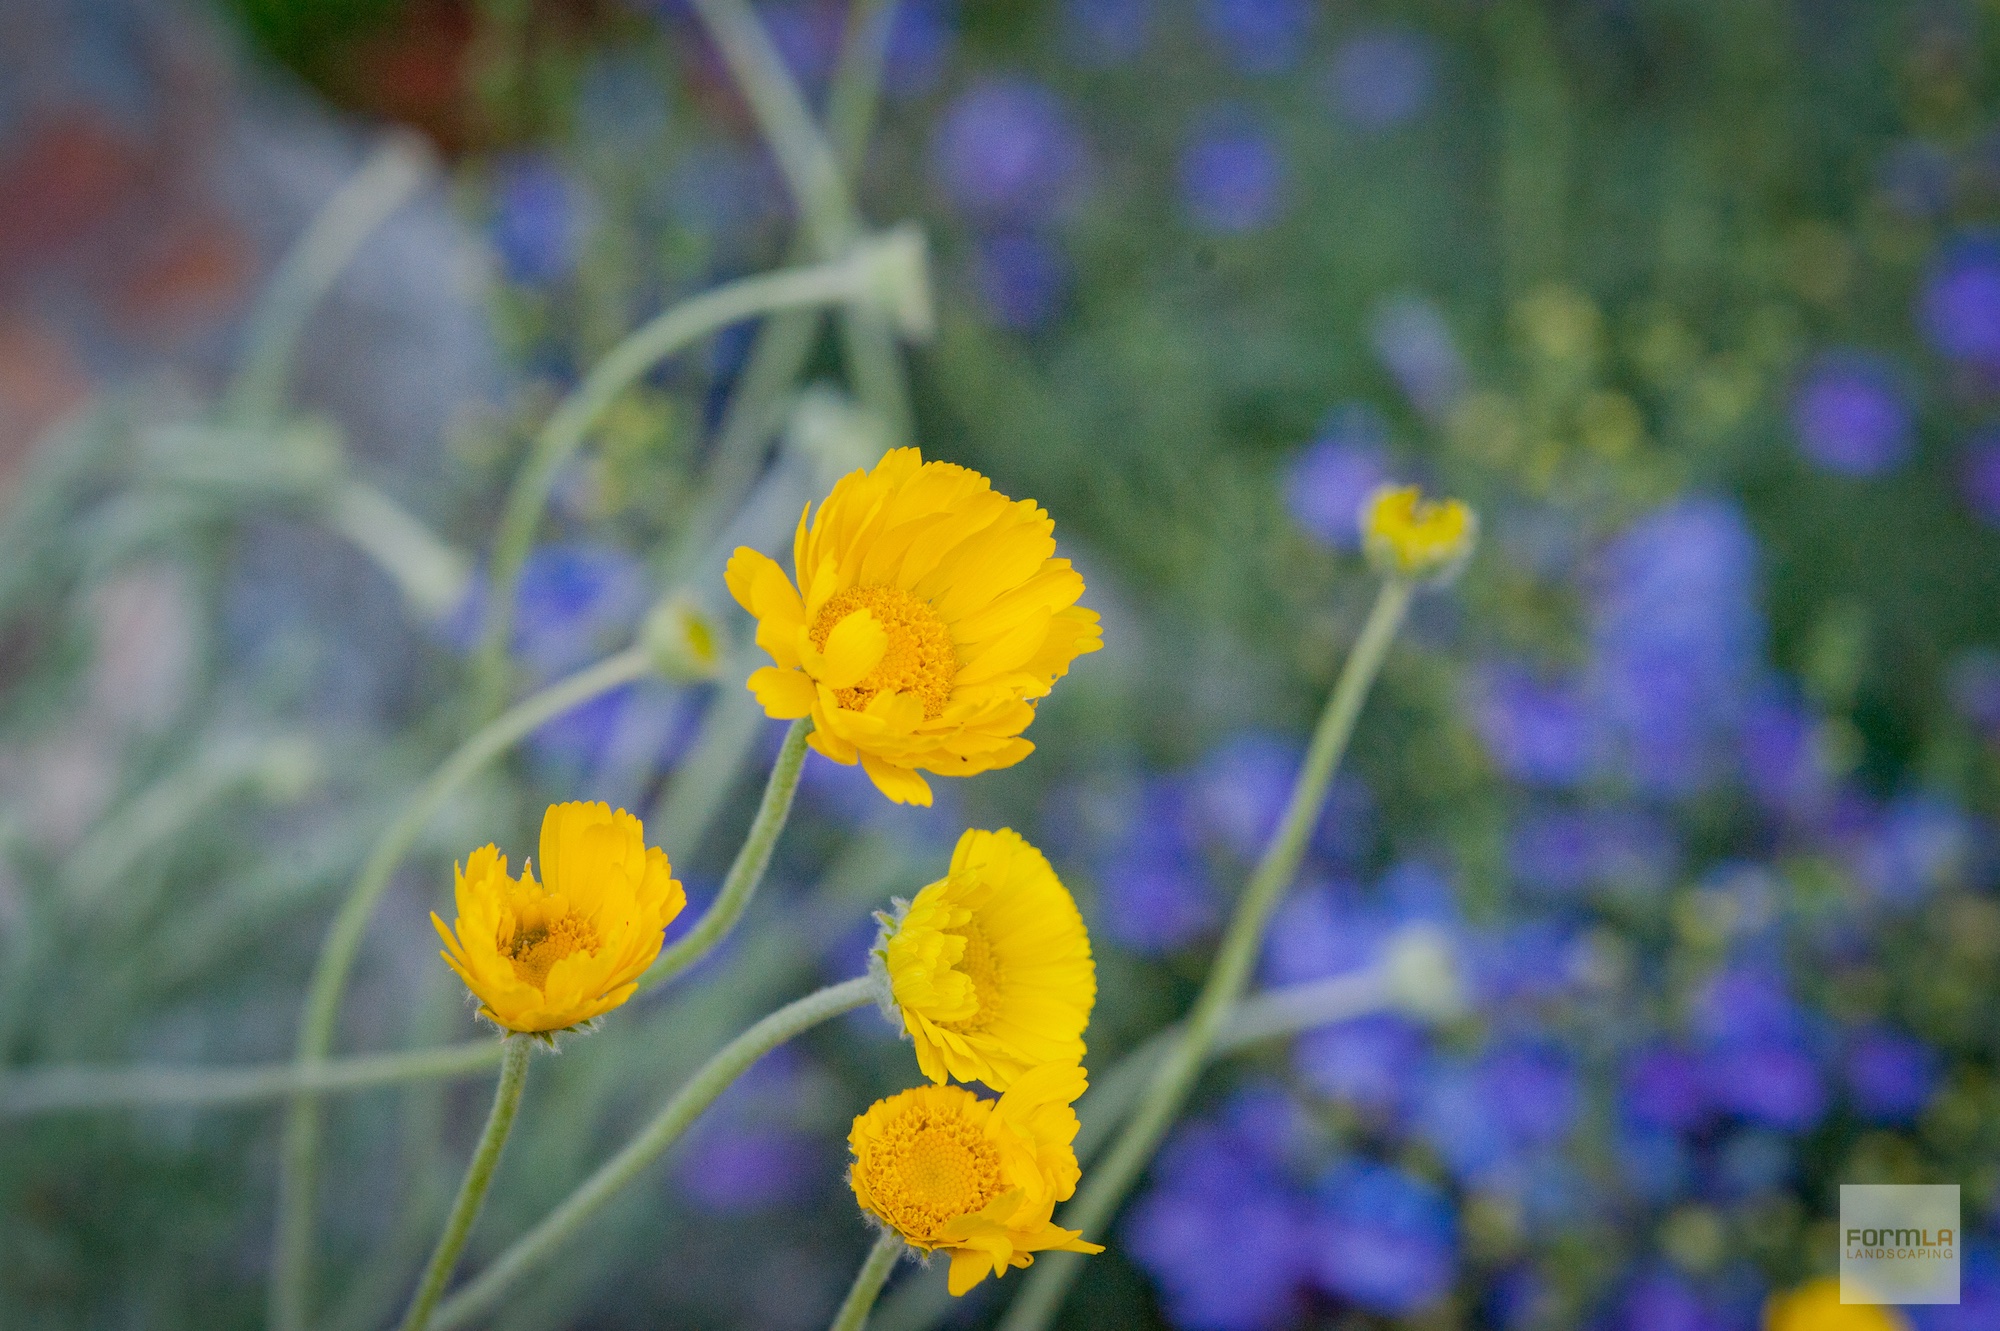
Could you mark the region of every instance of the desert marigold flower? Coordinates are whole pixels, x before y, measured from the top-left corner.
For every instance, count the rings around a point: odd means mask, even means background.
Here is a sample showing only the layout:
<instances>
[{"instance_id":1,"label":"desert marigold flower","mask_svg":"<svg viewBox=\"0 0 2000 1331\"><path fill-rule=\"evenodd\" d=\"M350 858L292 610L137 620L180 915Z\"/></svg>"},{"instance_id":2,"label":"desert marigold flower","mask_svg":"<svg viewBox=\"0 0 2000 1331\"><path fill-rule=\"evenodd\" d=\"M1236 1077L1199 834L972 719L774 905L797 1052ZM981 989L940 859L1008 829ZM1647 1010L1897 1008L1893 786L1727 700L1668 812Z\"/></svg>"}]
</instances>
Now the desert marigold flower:
<instances>
[{"instance_id":1,"label":"desert marigold flower","mask_svg":"<svg viewBox=\"0 0 2000 1331\"><path fill-rule=\"evenodd\" d=\"M1765 1306L1764 1331L1908 1331L1908 1322L1891 1307L1866 1304L1842 1304L1840 1296L1840 1283L1836 1278L1821 1278L1791 1291L1773 1295Z\"/></svg>"},{"instance_id":2,"label":"desert marigold flower","mask_svg":"<svg viewBox=\"0 0 2000 1331\"><path fill-rule=\"evenodd\" d=\"M1079 1126L1071 1105L1088 1085L1083 1069L1075 1064L1050 1064L1025 1072L999 1100L986 1100L958 1086L921 1086L877 1102L854 1120L849 1139L853 1160L849 1179L859 1204L918 1250L950 1252L949 1289L960 1296L991 1274L1031 1265L1033 1252L1057 1249L1095 1254L1103 1248L1051 1222L1054 1205L1071 1197L1080 1174L1072 1143Z\"/></svg>"},{"instance_id":3,"label":"desert marigold flower","mask_svg":"<svg viewBox=\"0 0 2000 1331\"><path fill-rule=\"evenodd\" d=\"M447 946L443 956L481 1002L480 1015L513 1032L545 1034L580 1025L626 1002L661 949L664 928L685 906L685 894L662 850L646 847L640 819L601 803L563 803L548 808L540 833L541 883L527 865L518 881L508 875L506 858L492 844L475 851L457 872L455 933L433 912L432 921Z\"/></svg>"},{"instance_id":4,"label":"desert marigold flower","mask_svg":"<svg viewBox=\"0 0 2000 1331\"><path fill-rule=\"evenodd\" d=\"M802 513L794 545L795 586L775 561L745 546L734 553L725 575L733 597L759 621L755 639L776 664L754 671L747 684L772 718L813 717L812 746L839 763L860 762L878 788L895 803L930 804L930 789L918 770L959 777L1015 764L1033 750L1022 734L1034 717L1034 705L1078 656L1102 645L1097 614L1076 604L1085 584L1067 560L1054 557L1053 521L1031 501L1013 501L995 492L985 476L950 463L923 462L917 449L892 450L872 469L843 476L810 520Z\"/></svg>"},{"instance_id":5,"label":"desert marigold flower","mask_svg":"<svg viewBox=\"0 0 2000 1331\"><path fill-rule=\"evenodd\" d=\"M946 877L926 886L886 927L880 955L892 996L915 1047L920 1069L934 1081L981 1081L1002 1092L1030 1067L1081 1060L1086 1050L1082 1039L1095 999L1095 973L1088 935L1075 902L1040 852L1011 830L967 830L957 845Z\"/></svg>"},{"instance_id":6,"label":"desert marigold flower","mask_svg":"<svg viewBox=\"0 0 2000 1331\"><path fill-rule=\"evenodd\" d=\"M1371 562L1384 574L1416 579L1448 576L1468 557L1477 539L1477 515L1459 500L1425 501L1418 486L1388 486L1378 487L1364 503L1360 517L1365 549Z\"/></svg>"}]
</instances>

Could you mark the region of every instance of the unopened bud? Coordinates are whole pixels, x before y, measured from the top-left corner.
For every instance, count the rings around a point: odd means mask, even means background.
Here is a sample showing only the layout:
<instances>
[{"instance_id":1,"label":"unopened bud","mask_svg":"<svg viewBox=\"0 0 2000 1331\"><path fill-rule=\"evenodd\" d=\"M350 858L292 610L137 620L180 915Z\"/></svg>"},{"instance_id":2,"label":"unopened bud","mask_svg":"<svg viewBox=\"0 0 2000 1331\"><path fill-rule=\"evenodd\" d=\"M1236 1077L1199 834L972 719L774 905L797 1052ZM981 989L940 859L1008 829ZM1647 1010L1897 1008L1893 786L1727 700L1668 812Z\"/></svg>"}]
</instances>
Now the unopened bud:
<instances>
[{"instance_id":1,"label":"unopened bud","mask_svg":"<svg viewBox=\"0 0 2000 1331\"><path fill-rule=\"evenodd\" d=\"M1385 485L1375 490L1363 504L1360 516L1365 551L1374 567L1385 576L1414 580L1442 581L1455 574L1472 552L1478 536L1478 520L1471 508L1459 500L1425 501L1418 486Z\"/></svg>"},{"instance_id":2,"label":"unopened bud","mask_svg":"<svg viewBox=\"0 0 2000 1331\"><path fill-rule=\"evenodd\" d=\"M694 598L682 591L665 597L648 613L642 629L642 642L661 675L676 682L689 683L714 679L720 672L726 652L726 637L722 626Z\"/></svg>"},{"instance_id":3,"label":"unopened bud","mask_svg":"<svg viewBox=\"0 0 2000 1331\"><path fill-rule=\"evenodd\" d=\"M1448 1021L1464 1013L1465 998L1455 950L1444 933L1431 925L1406 926L1391 940L1383 964L1383 988L1391 1004L1410 1015L1432 1022Z\"/></svg>"},{"instance_id":4,"label":"unopened bud","mask_svg":"<svg viewBox=\"0 0 2000 1331\"><path fill-rule=\"evenodd\" d=\"M851 253L850 262L856 265L859 282L866 296L876 302L907 340L919 342L929 340L934 330L934 312L928 272L927 243L922 229L916 223L904 223L860 242Z\"/></svg>"}]
</instances>

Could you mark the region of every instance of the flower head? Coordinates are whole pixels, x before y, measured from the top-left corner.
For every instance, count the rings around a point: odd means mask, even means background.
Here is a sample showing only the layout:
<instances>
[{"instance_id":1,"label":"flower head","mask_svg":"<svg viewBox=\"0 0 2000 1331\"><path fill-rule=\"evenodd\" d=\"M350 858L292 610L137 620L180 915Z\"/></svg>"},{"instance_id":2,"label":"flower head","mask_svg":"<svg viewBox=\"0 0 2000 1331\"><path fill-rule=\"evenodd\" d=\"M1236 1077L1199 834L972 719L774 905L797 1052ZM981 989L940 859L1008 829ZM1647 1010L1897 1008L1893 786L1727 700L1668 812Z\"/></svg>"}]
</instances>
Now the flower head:
<instances>
[{"instance_id":1,"label":"flower head","mask_svg":"<svg viewBox=\"0 0 2000 1331\"><path fill-rule=\"evenodd\" d=\"M1364 547L1371 562L1385 574L1413 579L1449 576L1468 557L1477 539L1477 515L1459 500L1425 501L1418 486L1388 486L1375 490L1363 505L1361 520Z\"/></svg>"},{"instance_id":2,"label":"flower head","mask_svg":"<svg viewBox=\"0 0 2000 1331\"><path fill-rule=\"evenodd\" d=\"M802 514L794 547L795 585L774 560L746 547L736 550L725 575L732 594L759 621L755 640L777 664L753 672L747 684L771 717L814 719L811 745L838 763L860 763L879 789L896 803L930 804L930 788L918 770L961 777L1015 764L1033 750L1021 734L1035 717L1034 705L1077 656L1102 645L1096 613L1075 604L1085 586L1067 559L1054 558L1053 522L1031 501L1009 501L976 472L944 462L924 463L914 447L891 451L873 469L843 476L810 520Z\"/></svg>"},{"instance_id":3,"label":"flower head","mask_svg":"<svg viewBox=\"0 0 2000 1331\"><path fill-rule=\"evenodd\" d=\"M1774 1295L1766 1305L1764 1323L1765 1331L1906 1331L1908 1324L1893 1308L1870 1304L1846 1304L1841 1301L1839 1280L1831 1278L1821 1278L1788 1292Z\"/></svg>"},{"instance_id":4,"label":"flower head","mask_svg":"<svg viewBox=\"0 0 2000 1331\"><path fill-rule=\"evenodd\" d=\"M660 952L664 928L685 905L685 894L662 850L646 847L640 819L600 802L551 805L545 816L540 839L542 882L527 865L518 881L508 875L506 858L492 844L477 850L457 872L455 934L434 912L431 918L448 949L442 955L481 1002L480 1014L509 1031L544 1034L580 1025L624 1003L635 992L637 980Z\"/></svg>"},{"instance_id":5,"label":"flower head","mask_svg":"<svg viewBox=\"0 0 2000 1331\"><path fill-rule=\"evenodd\" d=\"M853 1158L850 1182L860 1205L918 1250L950 1252L949 1289L960 1296L991 1274L1031 1265L1033 1252L1057 1249L1095 1254L1103 1249L1052 1223L1053 1207L1073 1194L1080 1173L1072 1144L1079 1125L1071 1105L1088 1084L1082 1067L1071 1063L1044 1065L1025 1072L996 1102L955 1086L922 1086L879 1101L854 1120L849 1139Z\"/></svg>"},{"instance_id":6,"label":"flower head","mask_svg":"<svg viewBox=\"0 0 2000 1331\"><path fill-rule=\"evenodd\" d=\"M1097 992L1089 939L1077 907L1043 855L1010 829L994 832L968 830L959 841L946 877L923 888L888 930L880 949L892 995L915 1047L921 1071L935 1082L980 1080L997 1090L1007 1090L1026 1070L1044 1063L1079 1062L1086 1051L1082 1038Z\"/></svg>"}]
</instances>

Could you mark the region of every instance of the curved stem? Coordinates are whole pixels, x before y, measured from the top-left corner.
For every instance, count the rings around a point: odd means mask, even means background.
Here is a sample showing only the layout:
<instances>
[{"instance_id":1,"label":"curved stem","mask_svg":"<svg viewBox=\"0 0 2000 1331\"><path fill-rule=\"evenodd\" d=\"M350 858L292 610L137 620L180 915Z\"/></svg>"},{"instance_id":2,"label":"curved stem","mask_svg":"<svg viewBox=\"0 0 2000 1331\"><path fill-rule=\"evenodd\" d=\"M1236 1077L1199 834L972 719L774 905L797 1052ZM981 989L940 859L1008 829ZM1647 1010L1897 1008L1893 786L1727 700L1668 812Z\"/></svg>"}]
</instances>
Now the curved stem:
<instances>
[{"instance_id":1,"label":"curved stem","mask_svg":"<svg viewBox=\"0 0 2000 1331\"><path fill-rule=\"evenodd\" d=\"M1063 1214L1062 1224L1091 1236L1101 1233L1183 1106L1225 1022L1244 989L1271 916L1295 874L1332 777L1350 739L1363 704L1408 606L1413 587L1404 580L1385 581L1322 715L1284 815L1236 907L1207 978L1178 1039L1164 1057L1126 1129ZM1001 1325L1002 1331L1041 1331L1053 1318L1078 1271L1075 1262L1038 1262Z\"/></svg>"},{"instance_id":2,"label":"curved stem","mask_svg":"<svg viewBox=\"0 0 2000 1331\"><path fill-rule=\"evenodd\" d=\"M816 1025L875 1002L874 981L862 977L816 991L766 1016L709 1059L639 1134L530 1231L508 1248L493 1264L439 1308L433 1324L444 1331L467 1322L489 1309L512 1283L552 1255L591 1216L654 1162L731 1083L766 1053Z\"/></svg>"},{"instance_id":3,"label":"curved stem","mask_svg":"<svg viewBox=\"0 0 2000 1331\"><path fill-rule=\"evenodd\" d=\"M887 52L897 5L895 0L853 0L847 18L841 56L830 86L826 117L829 137L838 162L847 180L858 178L878 112Z\"/></svg>"},{"instance_id":4,"label":"curved stem","mask_svg":"<svg viewBox=\"0 0 2000 1331\"><path fill-rule=\"evenodd\" d=\"M863 1331L881 1290L907 1245L893 1229L883 1228L859 1270L849 1291L830 1325L829 1331Z\"/></svg>"},{"instance_id":5,"label":"curved stem","mask_svg":"<svg viewBox=\"0 0 2000 1331\"><path fill-rule=\"evenodd\" d=\"M516 1034L504 1038L506 1051L492 1109L436 1246L401 1325L401 1331L424 1331L482 1207L519 1107L531 1052L532 1038Z\"/></svg>"},{"instance_id":6,"label":"curved stem","mask_svg":"<svg viewBox=\"0 0 2000 1331\"><path fill-rule=\"evenodd\" d=\"M322 946L302 1015L295 1061L304 1069L319 1063L329 1049L345 984L374 907L423 828L452 794L483 767L546 722L613 689L650 673L651 657L636 646L612 656L528 698L478 731L456 750L406 804L402 815L377 841ZM280 1157L278 1212L269 1311L274 1331L299 1331L305 1324L312 1235L312 1195L317 1156L319 1119L317 1100L308 1091L293 1100Z\"/></svg>"},{"instance_id":7,"label":"curved stem","mask_svg":"<svg viewBox=\"0 0 2000 1331\"><path fill-rule=\"evenodd\" d=\"M286 254L249 316L245 333L246 360L231 386L223 408L224 414L239 420L268 417L279 411L299 338L313 309L370 234L413 195L422 182L427 156L415 135L397 135L382 146L336 192Z\"/></svg>"},{"instance_id":8,"label":"curved stem","mask_svg":"<svg viewBox=\"0 0 2000 1331\"><path fill-rule=\"evenodd\" d=\"M850 262L834 261L745 278L705 292L671 308L627 336L602 359L545 421L508 495L491 559L486 618L474 668L475 716L483 719L499 709L507 687L507 649L512 630L515 586L557 476L606 409L655 365L705 336L752 317L778 310L835 304L862 297L862 275Z\"/></svg>"},{"instance_id":9,"label":"curved stem","mask_svg":"<svg viewBox=\"0 0 2000 1331\"><path fill-rule=\"evenodd\" d=\"M410 608L427 621L445 616L459 604L471 580L470 561L404 508L373 487L351 479L340 484L327 496L322 509L323 520L357 547L394 580Z\"/></svg>"},{"instance_id":10,"label":"curved stem","mask_svg":"<svg viewBox=\"0 0 2000 1331\"><path fill-rule=\"evenodd\" d=\"M481 1040L438 1048L311 1063L289 1062L236 1068L135 1067L114 1069L63 1067L27 1071L0 1078L0 1117L21 1117L47 1113L110 1110L156 1106L228 1106L293 1096L369 1089L406 1082L467 1076L484 1072L500 1060L500 1047L496 1041Z\"/></svg>"},{"instance_id":11,"label":"curved stem","mask_svg":"<svg viewBox=\"0 0 2000 1331\"><path fill-rule=\"evenodd\" d=\"M640 982L641 991L657 986L692 966L724 937L742 915L760 883L789 814L807 750L806 739L813 726L809 718L793 721L773 766L751 826L716 897L694 928L659 956Z\"/></svg>"}]
</instances>

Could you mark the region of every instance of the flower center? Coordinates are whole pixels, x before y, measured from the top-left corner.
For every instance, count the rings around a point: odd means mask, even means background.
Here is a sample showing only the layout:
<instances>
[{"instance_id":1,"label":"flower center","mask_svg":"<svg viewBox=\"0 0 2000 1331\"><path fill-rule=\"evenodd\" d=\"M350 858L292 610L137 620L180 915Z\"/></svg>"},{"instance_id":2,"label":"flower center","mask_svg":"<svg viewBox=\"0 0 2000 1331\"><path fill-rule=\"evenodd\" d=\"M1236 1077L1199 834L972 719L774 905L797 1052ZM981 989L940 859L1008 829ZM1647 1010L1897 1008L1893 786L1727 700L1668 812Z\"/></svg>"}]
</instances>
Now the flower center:
<instances>
[{"instance_id":1,"label":"flower center","mask_svg":"<svg viewBox=\"0 0 2000 1331\"><path fill-rule=\"evenodd\" d=\"M877 667L851 687L835 691L842 708L863 711L879 691L911 692L921 700L927 719L937 719L945 709L958 668L957 653L945 622L928 603L893 586L856 586L829 597L816 618L808 635L816 648L823 649L835 626L855 611L867 609L887 635L887 646Z\"/></svg>"},{"instance_id":2,"label":"flower center","mask_svg":"<svg viewBox=\"0 0 2000 1331\"><path fill-rule=\"evenodd\" d=\"M509 958L518 977L539 990L544 988L549 972L556 963L578 951L595 952L599 937L590 922L572 913L566 913L560 917L521 929L502 950Z\"/></svg>"},{"instance_id":3,"label":"flower center","mask_svg":"<svg viewBox=\"0 0 2000 1331\"><path fill-rule=\"evenodd\" d=\"M867 1185L885 1218L908 1238L929 1243L952 1218L978 1212L1002 1191L1000 1156L979 1125L956 1115L917 1108L898 1117L870 1161Z\"/></svg>"},{"instance_id":4,"label":"flower center","mask_svg":"<svg viewBox=\"0 0 2000 1331\"><path fill-rule=\"evenodd\" d=\"M1000 986L993 950L984 932L975 920L962 927L945 931L949 935L965 938L965 950L955 968L971 980L978 1007L973 1016L959 1021L937 1023L945 1028L960 1033L972 1033L984 1029L1000 1009Z\"/></svg>"}]
</instances>

